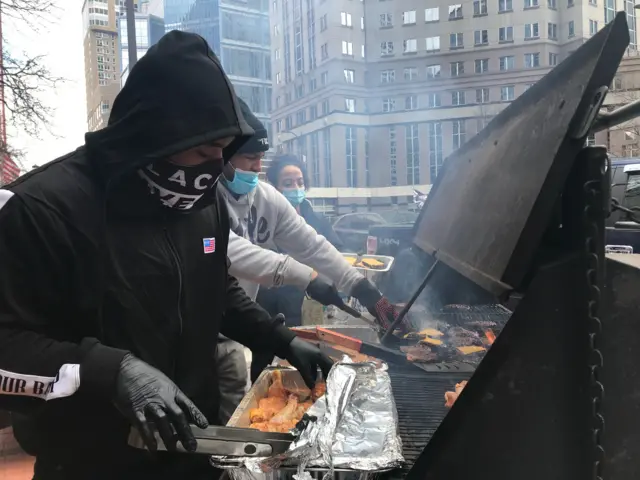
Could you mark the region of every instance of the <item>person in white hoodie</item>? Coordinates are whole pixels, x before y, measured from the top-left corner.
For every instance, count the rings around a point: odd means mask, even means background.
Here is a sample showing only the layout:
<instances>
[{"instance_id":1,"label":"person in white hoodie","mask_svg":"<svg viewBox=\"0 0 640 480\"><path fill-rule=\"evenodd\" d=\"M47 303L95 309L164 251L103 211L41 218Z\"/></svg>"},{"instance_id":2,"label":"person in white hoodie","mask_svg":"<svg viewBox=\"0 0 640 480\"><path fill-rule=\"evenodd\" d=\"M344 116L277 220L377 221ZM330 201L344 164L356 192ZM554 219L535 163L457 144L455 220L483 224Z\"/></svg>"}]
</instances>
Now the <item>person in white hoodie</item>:
<instances>
[{"instance_id":1,"label":"person in white hoodie","mask_svg":"<svg viewBox=\"0 0 640 480\"><path fill-rule=\"evenodd\" d=\"M255 300L260 285L267 286L294 285L305 291L312 298L325 305L340 305L342 301L336 289L357 299L386 328L397 316L398 312L370 281L348 263L333 245L306 223L289 201L274 186L258 180L262 159L269 146L266 129L241 99L241 109L244 117L256 133L232 158L218 192L219 198L225 201L229 211L232 234L229 240L228 254L230 262L230 273L235 276L248 295ZM245 382L241 370L247 371L242 347L227 340L223 348L218 350L218 363L229 365L228 372L219 372L221 384L226 382L230 388L220 392L223 397L234 398L231 403L240 400L244 394L238 387ZM330 280L336 286L330 285L319 277L318 273ZM237 392L232 395L233 383Z\"/></svg>"}]
</instances>

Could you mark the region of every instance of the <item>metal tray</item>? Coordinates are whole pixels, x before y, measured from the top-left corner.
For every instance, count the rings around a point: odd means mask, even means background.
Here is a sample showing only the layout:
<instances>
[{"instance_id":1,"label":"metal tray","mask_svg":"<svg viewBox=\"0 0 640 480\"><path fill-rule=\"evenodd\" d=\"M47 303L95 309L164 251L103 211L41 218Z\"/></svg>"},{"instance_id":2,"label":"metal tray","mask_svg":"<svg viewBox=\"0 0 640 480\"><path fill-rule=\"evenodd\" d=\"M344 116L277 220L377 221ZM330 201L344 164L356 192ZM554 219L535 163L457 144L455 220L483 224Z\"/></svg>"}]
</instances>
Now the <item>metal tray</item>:
<instances>
[{"instance_id":1,"label":"metal tray","mask_svg":"<svg viewBox=\"0 0 640 480\"><path fill-rule=\"evenodd\" d=\"M391 268L394 261L394 257L377 255L359 255L355 253L342 253L342 257L354 257L361 260L371 259L376 260L383 263L385 267L377 269L375 268L370 268L359 266L354 266L356 269L367 272L377 273L381 273L388 272Z\"/></svg>"},{"instance_id":2,"label":"metal tray","mask_svg":"<svg viewBox=\"0 0 640 480\"><path fill-rule=\"evenodd\" d=\"M229 421L227 422L227 426L241 428L249 428L251 423L249 413L251 409L258 407L259 400L267 396L268 390L272 383L272 375L275 369L271 368L263 371L259 376L236 409ZM293 392L303 394L308 392L310 395L310 390L306 386L299 372L294 369L280 368L282 375L282 381L285 388Z\"/></svg>"}]
</instances>

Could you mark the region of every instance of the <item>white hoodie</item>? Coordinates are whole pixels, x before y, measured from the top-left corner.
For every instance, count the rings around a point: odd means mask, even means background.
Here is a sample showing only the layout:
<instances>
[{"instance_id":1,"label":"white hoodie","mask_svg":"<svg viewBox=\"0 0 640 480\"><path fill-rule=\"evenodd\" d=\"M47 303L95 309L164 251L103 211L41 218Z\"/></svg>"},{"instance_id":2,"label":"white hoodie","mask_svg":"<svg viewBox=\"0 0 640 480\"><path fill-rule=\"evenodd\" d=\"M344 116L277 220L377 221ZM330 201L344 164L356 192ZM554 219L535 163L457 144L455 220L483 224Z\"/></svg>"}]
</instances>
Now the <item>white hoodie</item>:
<instances>
[{"instance_id":1,"label":"white hoodie","mask_svg":"<svg viewBox=\"0 0 640 480\"><path fill-rule=\"evenodd\" d=\"M294 285L303 290L307 288L314 270L331 280L341 292L349 294L355 284L363 278L326 239L317 233L292 206L287 199L270 184L260 181L253 191L236 199L232 193L222 183L217 190L220 199L225 200L229 211L231 231L228 248L228 256L230 260L230 273L238 279L240 284L251 298L255 300L260 285L271 286ZM272 250L284 251L287 255L279 254Z\"/></svg>"}]
</instances>

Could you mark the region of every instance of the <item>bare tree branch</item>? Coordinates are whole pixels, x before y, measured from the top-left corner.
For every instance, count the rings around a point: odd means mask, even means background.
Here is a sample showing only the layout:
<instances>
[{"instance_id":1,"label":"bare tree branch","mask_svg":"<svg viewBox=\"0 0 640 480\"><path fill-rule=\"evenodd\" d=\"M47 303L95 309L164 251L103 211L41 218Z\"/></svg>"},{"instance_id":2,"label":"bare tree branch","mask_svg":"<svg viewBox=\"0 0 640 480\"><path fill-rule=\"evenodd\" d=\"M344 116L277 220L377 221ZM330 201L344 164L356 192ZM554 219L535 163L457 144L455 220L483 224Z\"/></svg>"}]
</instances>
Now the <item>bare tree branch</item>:
<instances>
[{"instance_id":1,"label":"bare tree branch","mask_svg":"<svg viewBox=\"0 0 640 480\"><path fill-rule=\"evenodd\" d=\"M45 64L43 55L32 56L24 52L19 56L12 52L7 38L3 35L3 43L2 62L0 66L0 85L4 90L4 95L1 99L2 107L12 126L32 137L39 138L44 129L51 134L50 119L54 110L42 100L42 94L55 87L64 80L53 75ZM41 27L55 19L55 13L58 8L54 0L0 0L0 8L3 18L9 17L27 30L37 33ZM21 152L4 143L0 137L0 153L8 154L18 164L23 156Z\"/></svg>"}]
</instances>

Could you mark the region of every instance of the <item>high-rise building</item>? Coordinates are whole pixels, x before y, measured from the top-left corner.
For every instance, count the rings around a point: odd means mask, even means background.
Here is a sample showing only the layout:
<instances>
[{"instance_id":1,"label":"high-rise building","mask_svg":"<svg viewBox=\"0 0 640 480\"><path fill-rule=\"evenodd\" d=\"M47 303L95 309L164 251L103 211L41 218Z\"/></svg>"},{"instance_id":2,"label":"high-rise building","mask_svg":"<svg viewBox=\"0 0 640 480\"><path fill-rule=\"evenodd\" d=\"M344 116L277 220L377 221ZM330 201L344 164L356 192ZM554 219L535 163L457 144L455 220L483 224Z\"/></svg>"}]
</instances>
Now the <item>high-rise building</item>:
<instances>
[{"instance_id":1,"label":"high-rise building","mask_svg":"<svg viewBox=\"0 0 640 480\"><path fill-rule=\"evenodd\" d=\"M85 0L82 9L86 91L87 121L89 131L97 130L106 126L112 104L120 88L120 75L121 69L118 48L117 27L116 23L121 0Z\"/></svg>"},{"instance_id":2,"label":"high-rise building","mask_svg":"<svg viewBox=\"0 0 640 480\"><path fill-rule=\"evenodd\" d=\"M149 48L159 41L165 32L165 25L162 16L162 12L163 0L152 0L150 1L140 1L138 10L135 14L135 26L136 40L137 60L144 56ZM121 15L118 19L119 49L121 68L121 84L124 85L129 73L128 31L126 15Z\"/></svg>"},{"instance_id":3,"label":"high-rise building","mask_svg":"<svg viewBox=\"0 0 640 480\"><path fill-rule=\"evenodd\" d=\"M223 67L233 84L238 96L245 100L257 117L268 125L271 105L271 72L269 20L269 7L268 0L165 0L165 22L166 30L180 30L198 33L206 39L214 51L220 58Z\"/></svg>"},{"instance_id":4,"label":"high-rise building","mask_svg":"<svg viewBox=\"0 0 640 480\"><path fill-rule=\"evenodd\" d=\"M631 51L637 48L637 25L633 0L516 0L435 0L427 5L415 0L390 1L382 0L273 0L270 6L274 86L272 120L276 145L283 150L306 155L317 202L332 205L338 214L366 206L411 203L411 187L432 184L446 157L482 128L507 105L613 18L617 9L627 11L631 36ZM342 198L340 187L360 188L361 198Z\"/></svg>"}]
</instances>

